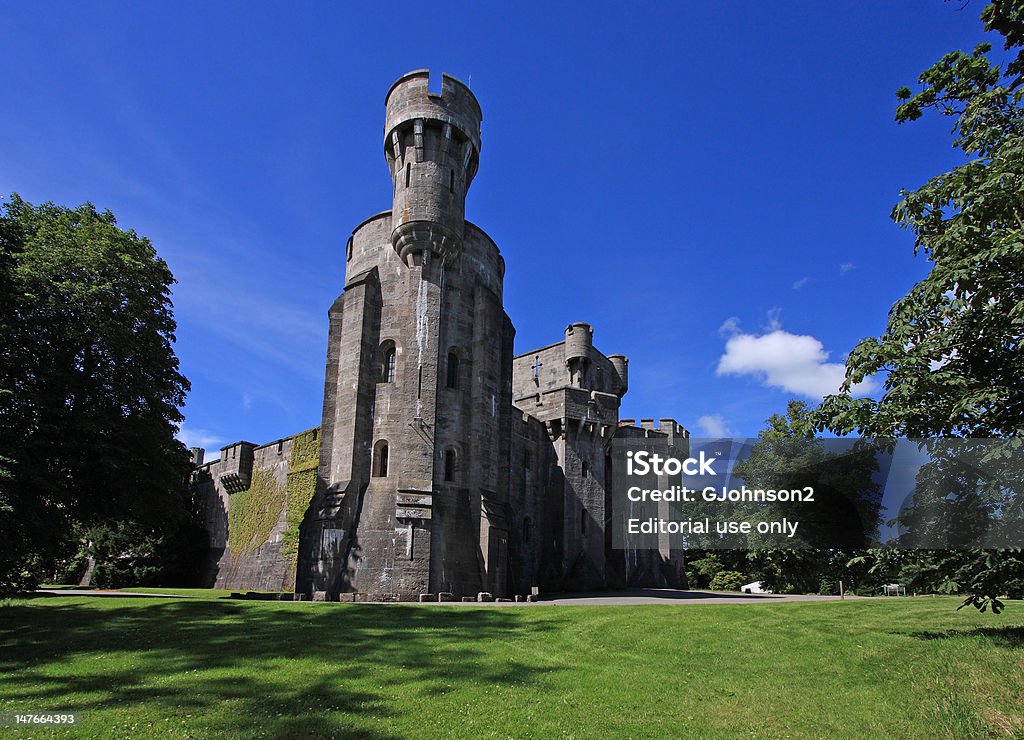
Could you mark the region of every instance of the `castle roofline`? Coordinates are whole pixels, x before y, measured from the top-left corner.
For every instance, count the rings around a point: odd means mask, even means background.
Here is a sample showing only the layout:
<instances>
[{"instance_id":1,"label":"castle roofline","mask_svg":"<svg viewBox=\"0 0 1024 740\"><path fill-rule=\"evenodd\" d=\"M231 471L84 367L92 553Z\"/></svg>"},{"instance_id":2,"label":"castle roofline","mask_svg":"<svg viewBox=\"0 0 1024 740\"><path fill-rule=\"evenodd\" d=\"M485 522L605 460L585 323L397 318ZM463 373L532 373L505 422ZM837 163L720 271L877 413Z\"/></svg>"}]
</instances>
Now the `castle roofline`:
<instances>
[{"instance_id":1,"label":"castle roofline","mask_svg":"<svg viewBox=\"0 0 1024 740\"><path fill-rule=\"evenodd\" d=\"M427 68L421 68L407 73L398 78L392 85L385 96L385 106L396 88L405 83L411 79L420 78L427 78L429 85L430 70ZM446 80L461 88L469 97L475 105L477 114L482 120L482 111L479 102L469 86L454 76L442 72L442 89ZM428 95L439 97L436 93L428 93Z\"/></svg>"},{"instance_id":2,"label":"castle roofline","mask_svg":"<svg viewBox=\"0 0 1024 740\"><path fill-rule=\"evenodd\" d=\"M565 344L564 340L554 343L514 355L513 359L517 359L553 348Z\"/></svg>"},{"instance_id":3,"label":"castle roofline","mask_svg":"<svg viewBox=\"0 0 1024 740\"><path fill-rule=\"evenodd\" d=\"M388 209L377 213L365 219L352 229L353 236L357 232L364 226L373 221L385 217L391 217L392 210Z\"/></svg>"}]
</instances>

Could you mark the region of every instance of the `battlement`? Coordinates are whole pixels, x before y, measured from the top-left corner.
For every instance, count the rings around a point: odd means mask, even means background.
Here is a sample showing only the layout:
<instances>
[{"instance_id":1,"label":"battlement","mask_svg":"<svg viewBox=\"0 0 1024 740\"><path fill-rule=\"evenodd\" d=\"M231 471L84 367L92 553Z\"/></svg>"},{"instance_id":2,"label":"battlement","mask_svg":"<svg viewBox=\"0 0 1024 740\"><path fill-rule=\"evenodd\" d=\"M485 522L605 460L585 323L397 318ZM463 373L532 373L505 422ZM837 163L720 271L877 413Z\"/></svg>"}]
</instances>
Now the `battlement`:
<instances>
[{"instance_id":1,"label":"battlement","mask_svg":"<svg viewBox=\"0 0 1024 740\"><path fill-rule=\"evenodd\" d=\"M477 155L482 147L480 138L482 115L482 110L475 96L467 85L447 74L442 74L441 95L429 91L430 72L426 68L406 73L392 85L385 98L386 115L385 132L385 143L387 147L392 131L404 123L419 119L438 121L448 123L457 128L472 141Z\"/></svg>"}]
</instances>

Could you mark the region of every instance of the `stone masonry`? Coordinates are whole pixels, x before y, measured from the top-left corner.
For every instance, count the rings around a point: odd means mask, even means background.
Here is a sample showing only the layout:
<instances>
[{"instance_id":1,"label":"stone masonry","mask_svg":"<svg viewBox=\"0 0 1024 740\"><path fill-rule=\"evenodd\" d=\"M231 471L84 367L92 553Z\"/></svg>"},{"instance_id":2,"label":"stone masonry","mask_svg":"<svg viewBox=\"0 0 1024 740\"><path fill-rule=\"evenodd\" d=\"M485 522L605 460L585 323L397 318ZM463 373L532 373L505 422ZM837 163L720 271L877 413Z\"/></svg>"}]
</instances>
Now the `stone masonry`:
<instances>
[{"instance_id":1,"label":"stone masonry","mask_svg":"<svg viewBox=\"0 0 1024 740\"><path fill-rule=\"evenodd\" d=\"M630 558L610 549L607 446L616 435L657 434L685 440L688 432L670 418L637 427L618 418L619 404L628 387L628 358L596 350L590 324L572 323L559 343L514 356L514 328L501 302L505 260L485 231L465 220L465 198L480 163L482 110L470 89L444 74L440 94L428 92L429 73L423 69L401 77L387 93L384 151L394 190L393 207L358 224L347 243L345 289L330 308L324 399L315 494L304 515L295 557L284 556L272 537L241 558L227 546L232 497L251 483L254 468L286 476L289 438L260 448L244 441L225 447L218 462L197 466L194 481L197 509L210 534L211 556L206 582L227 588L295 591L315 599L364 598L415 600L426 593L456 600L485 593L500 597L543 591L588 590L629 585L683 586L682 553L663 551Z\"/></svg>"}]
</instances>

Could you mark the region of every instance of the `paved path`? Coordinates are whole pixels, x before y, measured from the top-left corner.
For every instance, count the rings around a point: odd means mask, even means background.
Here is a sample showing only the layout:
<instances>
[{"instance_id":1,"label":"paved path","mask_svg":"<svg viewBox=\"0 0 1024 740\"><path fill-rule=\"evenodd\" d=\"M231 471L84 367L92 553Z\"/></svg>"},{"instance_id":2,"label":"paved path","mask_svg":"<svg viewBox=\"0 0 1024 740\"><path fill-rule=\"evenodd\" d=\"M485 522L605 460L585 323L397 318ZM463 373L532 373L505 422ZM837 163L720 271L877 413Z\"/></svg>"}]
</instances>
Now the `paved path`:
<instances>
[{"instance_id":1,"label":"paved path","mask_svg":"<svg viewBox=\"0 0 1024 740\"><path fill-rule=\"evenodd\" d=\"M564 594L547 597L542 596L538 604L563 605L628 605L651 604L676 605L711 604L745 604L825 601L840 601L840 596L755 594L746 594L731 592L691 591L669 589L633 589L615 592L600 592L580 594ZM856 599L863 598L848 595L846 599Z\"/></svg>"}]
</instances>

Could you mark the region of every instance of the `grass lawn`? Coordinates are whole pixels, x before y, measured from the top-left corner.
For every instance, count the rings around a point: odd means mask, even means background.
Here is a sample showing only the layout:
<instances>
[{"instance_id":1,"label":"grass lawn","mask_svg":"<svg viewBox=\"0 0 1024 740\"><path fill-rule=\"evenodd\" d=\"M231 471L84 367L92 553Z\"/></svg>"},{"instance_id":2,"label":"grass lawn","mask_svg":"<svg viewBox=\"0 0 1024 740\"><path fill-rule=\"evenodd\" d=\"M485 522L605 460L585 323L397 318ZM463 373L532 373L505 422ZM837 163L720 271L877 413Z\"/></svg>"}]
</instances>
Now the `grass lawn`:
<instances>
[{"instance_id":1,"label":"grass lawn","mask_svg":"<svg viewBox=\"0 0 1024 740\"><path fill-rule=\"evenodd\" d=\"M923 598L814 603L603 607L561 606L473 607L106 598L52 596L14 601L0 607L0 712L77 711L85 718L74 732L83 736L301 736L306 734L360 736L664 737L722 735L845 737L1024 735L1024 604L1013 601L1001 616L954 610L959 600Z\"/></svg>"}]
</instances>

